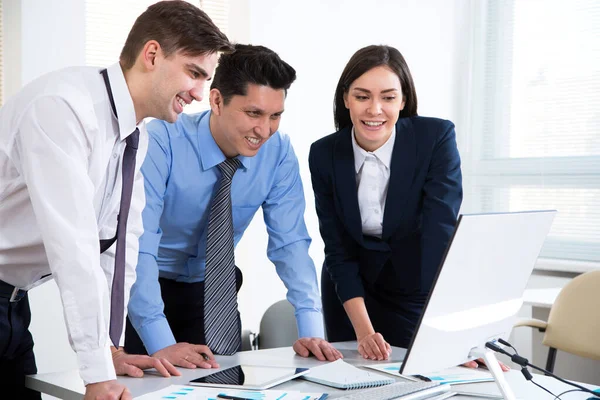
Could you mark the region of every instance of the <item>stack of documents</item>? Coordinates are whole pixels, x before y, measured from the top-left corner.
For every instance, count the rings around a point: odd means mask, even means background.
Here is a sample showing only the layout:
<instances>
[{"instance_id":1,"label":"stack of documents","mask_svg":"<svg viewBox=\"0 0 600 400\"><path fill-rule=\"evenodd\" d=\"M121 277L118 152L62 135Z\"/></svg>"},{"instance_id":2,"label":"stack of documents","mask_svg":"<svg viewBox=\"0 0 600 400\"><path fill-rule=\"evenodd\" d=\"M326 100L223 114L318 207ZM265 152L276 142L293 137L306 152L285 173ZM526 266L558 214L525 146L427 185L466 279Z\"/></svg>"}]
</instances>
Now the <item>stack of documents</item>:
<instances>
[{"instance_id":1,"label":"stack of documents","mask_svg":"<svg viewBox=\"0 0 600 400\"><path fill-rule=\"evenodd\" d=\"M490 372L485 368L476 369L459 366L438 371L434 371L423 375L418 375L418 379L434 381L443 384L461 384L485 382L493 381L494 379ZM399 373L401 362L394 363L387 363L367 365L365 367L390 374L396 376L406 378L413 378L410 376L404 376Z\"/></svg>"},{"instance_id":2,"label":"stack of documents","mask_svg":"<svg viewBox=\"0 0 600 400\"><path fill-rule=\"evenodd\" d=\"M157 391L135 398L137 400L221 400L229 399L242 400L323 400L327 398L328 393L309 393L294 391L272 390L267 390L259 391L211 388L181 385L172 385L164 389Z\"/></svg>"}]
</instances>

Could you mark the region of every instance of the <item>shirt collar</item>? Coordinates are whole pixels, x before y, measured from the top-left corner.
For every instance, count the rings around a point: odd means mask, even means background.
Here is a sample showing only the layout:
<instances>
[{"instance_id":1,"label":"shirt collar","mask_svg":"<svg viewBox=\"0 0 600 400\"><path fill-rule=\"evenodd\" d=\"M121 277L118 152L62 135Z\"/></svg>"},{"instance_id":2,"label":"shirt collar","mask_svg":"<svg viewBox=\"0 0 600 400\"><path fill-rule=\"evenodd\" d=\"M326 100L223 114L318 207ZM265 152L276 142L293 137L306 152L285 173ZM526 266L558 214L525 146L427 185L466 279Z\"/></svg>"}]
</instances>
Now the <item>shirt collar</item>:
<instances>
[{"instance_id":1,"label":"shirt collar","mask_svg":"<svg viewBox=\"0 0 600 400\"><path fill-rule=\"evenodd\" d=\"M396 133L396 128L394 126L391 134L387 141L379 148L373 152L369 152L360 147L357 142L355 136L354 127L352 127L351 133L355 164L355 172L358 173L362 167L367 156L367 155L372 154L384 164L390 170L392 156Z\"/></svg>"},{"instance_id":2,"label":"shirt collar","mask_svg":"<svg viewBox=\"0 0 600 400\"><path fill-rule=\"evenodd\" d=\"M119 63L117 62L107 68L108 76L118 117L117 119L119 128L119 132L121 140L125 140L136 128L136 119L134 105L123 72Z\"/></svg>"},{"instance_id":3,"label":"shirt collar","mask_svg":"<svg viewBox=\"0 0 600 400\"><path fill-rule=\"evenodd\" d=\"M202 117L198 125L198 143L201 154L201 161L203 170L207 170L216 166L225 160L226 158L214 139L210 130L210 126L209 121L210 121L211 111L207 111ZM254 163L254 157L246 157L240 155L236 157L240 160L242 168L247 169L251 167Z\"/></svg>"}]
</instances>

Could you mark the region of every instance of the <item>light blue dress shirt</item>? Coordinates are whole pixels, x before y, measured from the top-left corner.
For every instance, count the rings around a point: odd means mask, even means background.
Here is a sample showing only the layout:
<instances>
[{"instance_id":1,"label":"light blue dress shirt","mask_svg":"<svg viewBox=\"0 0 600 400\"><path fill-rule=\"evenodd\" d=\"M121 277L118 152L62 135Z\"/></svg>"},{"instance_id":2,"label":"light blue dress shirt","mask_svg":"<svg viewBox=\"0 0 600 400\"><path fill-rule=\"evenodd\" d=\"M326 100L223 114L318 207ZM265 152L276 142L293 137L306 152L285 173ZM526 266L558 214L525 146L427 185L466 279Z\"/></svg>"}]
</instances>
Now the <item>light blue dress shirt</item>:
<instances>
[{"instance_id":1,"label":"light blue dress shirt","mask_svg":"<svg viewBox=\"0 0 600 400\"><path fill-rule=\"evenodd\" d=\"M153 119L147 126L150 139L148 151L142 170L145 180L146 205L143 214L144 233L141 237L136 281L132 288L128 309L130 320L140 336L149 354L176 343L175 339L163 312L164 305L160 293L159 276L183 282L203 282L205 270L206 233L211 199L221 175L217 165L226 159L214 140L209 129L210 111L192 115L181 114L175 124ZM305 201L298 162L288 136L276 132L260 149L255 157L239 157L242 165L233 178L231 191L234 232L234 244L238 243L259 207L263 208L264 219L269 237L267 255L275 265L278 274L288 289L287 298L294 307L300 337L324 337L321 303L314 264L308 253L310 239L304 221ZM244 260L235 260L240 265L246 266Z\"/></svg>"}]
</instances>

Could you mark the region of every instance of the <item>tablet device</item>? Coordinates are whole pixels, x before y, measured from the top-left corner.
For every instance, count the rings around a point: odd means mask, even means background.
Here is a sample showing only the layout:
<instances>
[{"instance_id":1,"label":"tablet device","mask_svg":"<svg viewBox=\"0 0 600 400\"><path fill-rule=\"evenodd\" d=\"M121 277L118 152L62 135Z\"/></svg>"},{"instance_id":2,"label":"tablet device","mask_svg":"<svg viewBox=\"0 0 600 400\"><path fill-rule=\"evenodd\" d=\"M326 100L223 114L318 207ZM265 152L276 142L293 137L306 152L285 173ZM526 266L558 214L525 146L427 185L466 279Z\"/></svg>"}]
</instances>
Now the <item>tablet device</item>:
<instances>
[{"instance_id":1,"label":"tablet device","mask_svg":"<svg viewBox=\"0 0 600 400\"><path fill-rule=\"evenodd\" d=\"M257 390L265 390L282 383L303 375L309 372L308 368L248 365L242 364L233 367L217 371L206 376L195 379L189 382L190 385L200 386L221 387Z\"/></svg>"}]
</instances>

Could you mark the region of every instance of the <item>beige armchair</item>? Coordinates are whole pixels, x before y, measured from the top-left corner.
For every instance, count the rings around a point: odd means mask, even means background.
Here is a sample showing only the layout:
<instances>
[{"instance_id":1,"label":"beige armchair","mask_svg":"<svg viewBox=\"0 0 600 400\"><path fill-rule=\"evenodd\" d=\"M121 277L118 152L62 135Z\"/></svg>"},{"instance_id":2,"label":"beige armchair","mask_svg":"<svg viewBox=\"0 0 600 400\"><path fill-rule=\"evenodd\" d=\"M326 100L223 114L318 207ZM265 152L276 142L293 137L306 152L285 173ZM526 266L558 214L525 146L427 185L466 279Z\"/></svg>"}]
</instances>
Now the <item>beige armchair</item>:
<instances>
[{"instance_id":1,"label":"beige armchair","mask_svg":"<svg viewBox=\"0 0 600 400\"><path fill-rule=\"evenodd\" d=\"M585 273L578 276L571 281L562 289L551 308L548 321L543 321L535 319L523 320L516 322L515 327L527 326L535 328L544 333L542 343L549 347L546 370L553 373L557 350L563 351L583 357L600 360L600 270Z\"/></svg>"}]
</instances>

